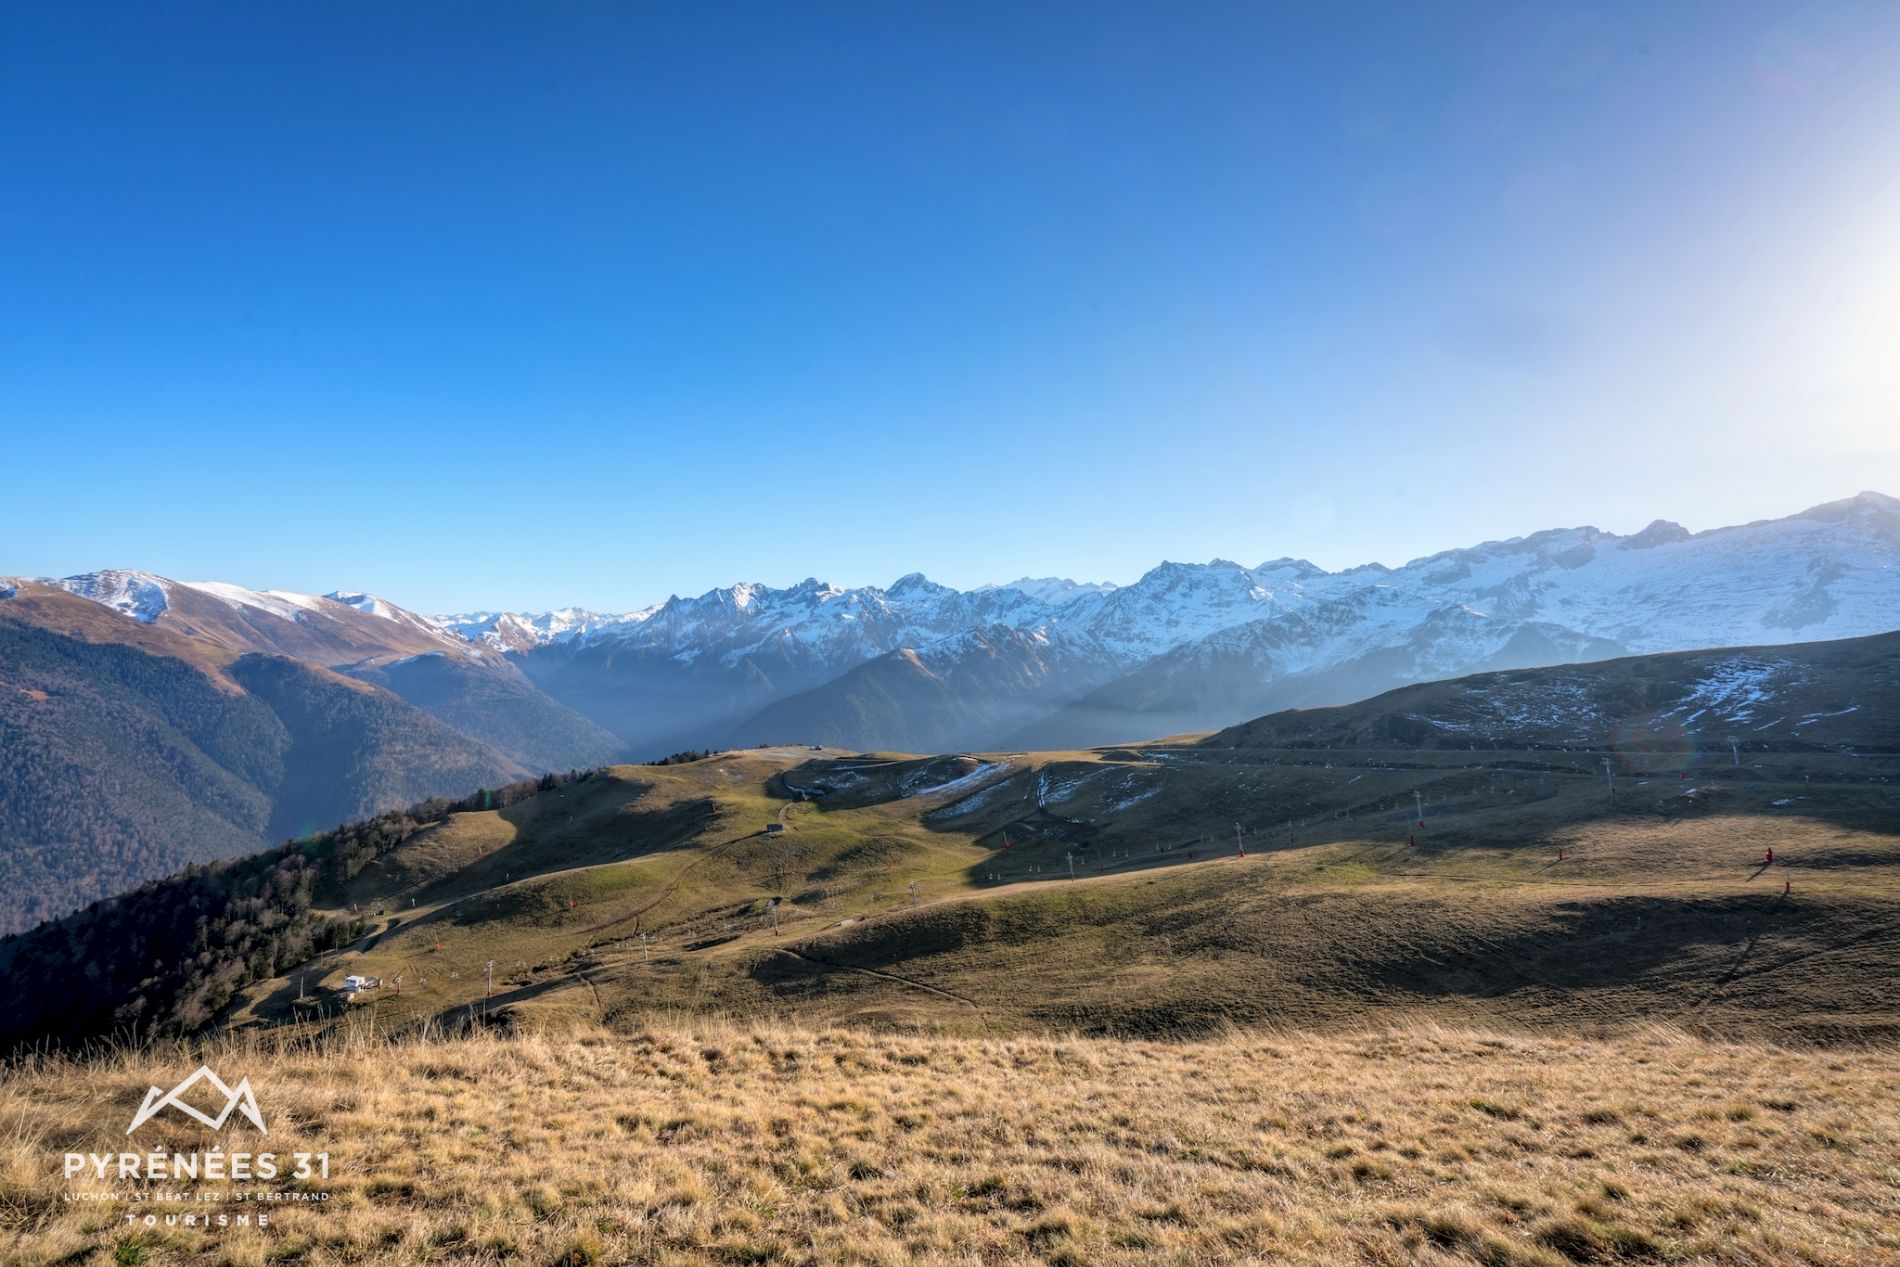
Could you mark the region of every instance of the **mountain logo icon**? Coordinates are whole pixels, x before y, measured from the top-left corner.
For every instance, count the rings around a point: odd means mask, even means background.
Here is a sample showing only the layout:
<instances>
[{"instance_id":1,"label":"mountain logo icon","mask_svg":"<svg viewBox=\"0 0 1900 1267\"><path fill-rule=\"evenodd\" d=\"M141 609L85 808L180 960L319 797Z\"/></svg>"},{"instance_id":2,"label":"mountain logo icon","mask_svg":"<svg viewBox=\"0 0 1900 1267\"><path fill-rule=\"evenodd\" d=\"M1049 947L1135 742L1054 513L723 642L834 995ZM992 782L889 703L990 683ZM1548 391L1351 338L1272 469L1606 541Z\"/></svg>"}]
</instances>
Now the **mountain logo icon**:
<instances>
[{"instance_id":1,"label":"mountain logo icon","mask_svg":"<svg viewBox=\"0 0 1900 1267\"><path fill-rule=\"evenodd\" d=\"M234 1088L226 1083L207 1065L201 1065L199 1069L169 1091L162 1091L156 1086L151 1087L127 1130L128 1136L164 1108L170 1107L215 1130L221 1130L235 1110L249 1120L260 1133L268 1133L247 1077L240 1080ZM188 1102L182 1097L201 1082L206 1083L224 1097L223 1108L213 1117Z\"/></svg>"}]
</instances>

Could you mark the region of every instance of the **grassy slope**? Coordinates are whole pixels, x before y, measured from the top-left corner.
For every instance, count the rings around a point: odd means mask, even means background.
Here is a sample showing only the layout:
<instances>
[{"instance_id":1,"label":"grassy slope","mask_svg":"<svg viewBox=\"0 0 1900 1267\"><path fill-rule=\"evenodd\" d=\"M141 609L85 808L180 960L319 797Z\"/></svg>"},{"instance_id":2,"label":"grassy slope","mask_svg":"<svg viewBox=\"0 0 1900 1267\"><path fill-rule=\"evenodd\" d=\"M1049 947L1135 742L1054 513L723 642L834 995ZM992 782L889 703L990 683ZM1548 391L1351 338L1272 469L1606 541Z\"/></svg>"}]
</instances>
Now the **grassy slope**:
<instances>
[{"instance_id":1,"label":"grassy slope","mask_svg":"<svg viewBox=\"0 0 1900 1267\"><path fill-rule=\"evenodd\" d=\"M1557 748L1580 745L1654 755L1725 748L1732 737L1743 752L1849 748L1890 753L1900 750L1900 632L1861 638L1783 646L1677 652L1539 669L1497 672L1407 686L1354 704L1277 712L1225 729L1206 740L1209 746L1351 748L1383 747L1481 749L1498 744Z\"/></svg>"},{"instance_id":2,"label":"grassy slope","mask_svg":"<svg viewBox=\"0 0 1900 1267\"><path fill-rule=\"evenodd\" d=\"M1655 1030L1612 1043L1413 1026L1329 1037L1246 1034L1182 1043L1053 1038L969 1038L725 1023L701 1017L615 1034L483 1036L392 1045L364 1040L274 1052L221 1043L202 1053L150 1050L84 1064L41 1063L0 1084L0 1256L23 1267L96 1267L133 1262L212 1265L470 1262L1176 1264L1246 1261L1551 1267L1612 1260L1863 1265L1900 1257L1892 1210L1899 1059L1891 1049L1834 1055L1697 1041ZM277 1205L270 1230L124 1229L117 1205L62 1201L63 1193L132 1186L61 1180L50 1159L63 1149L117 1152L129 1109L199 1059L249 1075L278 1152L329 1150L333 1176L329 1206ZM140 1147L183 1150L256 1139L243 1127L217 1137L170 1114L140 1130Z\"/></svg>"},{"instance_id":3,"label":"grassy slope","mask_svg":"<svg viewBox=\"0 0 1900 1267\"><path fill-rule=\"evenodd\" d=\"M367 1004L386 1027L486 1015L560 1026L686 1009L985 1033L1056 1030L1158 1034L1235 1021L1335 1027L1359 1024L1371 1010L1430 1015L1453 1023L1615 1027L1661 1018L1722 1033L1863 1039L1897 1032L1882 984L1900 970L1900 824L1884 759L1814 755L1628 773L1612 802L1592 753L1301 753L1160 749L888 761L788 750L736 753L669 768L628 767L496 813L463 814L407 844L334 899L381 912L375 934L293 976L251 989L232 1016L240 1024L339 1014L334 993L298 1008L296 994L356 971L403 983ZM834 789L821 803L793 803L785 794L823 781ZM1245 824L1249 857L1234 858L1234 821ZM485 1001L483 966L496 961L496 998ZM1427 827L1414 826L1413 791L1424 798Z\"/></svg>"}]
</instances>

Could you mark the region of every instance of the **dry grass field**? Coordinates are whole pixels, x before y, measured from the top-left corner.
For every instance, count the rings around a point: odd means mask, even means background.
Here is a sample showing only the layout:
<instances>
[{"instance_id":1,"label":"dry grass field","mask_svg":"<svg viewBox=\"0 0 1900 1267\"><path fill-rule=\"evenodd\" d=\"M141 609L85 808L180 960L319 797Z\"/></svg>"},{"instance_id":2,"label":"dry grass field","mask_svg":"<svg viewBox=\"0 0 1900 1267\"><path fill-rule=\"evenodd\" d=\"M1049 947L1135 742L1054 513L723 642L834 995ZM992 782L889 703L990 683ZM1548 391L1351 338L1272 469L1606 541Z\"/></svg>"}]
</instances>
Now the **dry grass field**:
<instances>
[{"instance_id":1,"label":"dry grass field","mask_svg":"<svg viewBox=\"0 0 1900 1267\"><path fill-rule=\"evenodd\" d=\"M362 1033L287 1051L229 1037L200 1052L154 1049L85 1062L54 1059L10 1073L0 1090L0 1229L6 1262L27 1265L532 1263L1408 1263L1555 1264L1616 1261L1859 1265L1900 1262L1900 1054L1890 1049L1808 1049L1713 1043L1655 1029L1604 1042L1412 1026L1322 1037L1250 1033L1179 1043L1049 1037L981 1038L746 1026L684 1017L623 1033L527 1034L391 1042ZM122 1203L66 1202L67 1192L136 1187L61 1178L61 1153L127 1148L125 1124L149 1085L172 1086L199 1058L254 1085L274 1149L331 1152L328 1204L281 1206L270 1229L127 1228ZM265 1147L247 1126L213 1134L167 1113L139 1130L136 1148Z\"/></svg>"}]
</instances>

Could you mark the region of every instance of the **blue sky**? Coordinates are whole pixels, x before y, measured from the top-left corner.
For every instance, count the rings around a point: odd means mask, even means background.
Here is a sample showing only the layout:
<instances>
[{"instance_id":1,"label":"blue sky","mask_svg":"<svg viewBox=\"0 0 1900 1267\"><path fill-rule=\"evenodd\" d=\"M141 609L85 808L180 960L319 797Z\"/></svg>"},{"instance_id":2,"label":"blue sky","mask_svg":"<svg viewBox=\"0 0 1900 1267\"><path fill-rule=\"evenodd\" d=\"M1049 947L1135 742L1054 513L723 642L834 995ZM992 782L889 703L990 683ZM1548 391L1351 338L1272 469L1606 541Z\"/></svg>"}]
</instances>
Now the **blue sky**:
<instances>
[{"instance_id":1,"label":"blue sky","mask_svg":"<svg viewBox=\"0 0 1900 1267\"><path fill-rule=\"evenodd\" d=\"M291 589L367 588L423 610L634 606L736 580L886 582L914 568L955 585L1044 573L1128 581L1160 559L1307 557L1334 568L1581 522L1628 532L1661 515L1697 528L1787 513L1869 487L1900 494L1900 5L1685 3L1656 5L880 4L96 4L14 7L0 52L0 572L54 575L108 565Z\"/></svg>"}]
</instances>

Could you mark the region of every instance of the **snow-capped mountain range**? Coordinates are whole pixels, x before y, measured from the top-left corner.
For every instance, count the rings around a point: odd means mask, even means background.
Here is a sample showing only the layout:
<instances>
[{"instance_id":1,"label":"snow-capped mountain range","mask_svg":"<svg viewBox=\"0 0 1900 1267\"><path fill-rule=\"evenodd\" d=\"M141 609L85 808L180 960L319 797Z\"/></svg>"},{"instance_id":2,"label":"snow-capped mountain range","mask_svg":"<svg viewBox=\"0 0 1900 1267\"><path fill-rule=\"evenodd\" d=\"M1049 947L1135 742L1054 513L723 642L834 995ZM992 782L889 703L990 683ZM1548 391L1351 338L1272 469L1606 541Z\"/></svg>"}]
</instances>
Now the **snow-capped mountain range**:
<instances>
[{"instance_id":1,"label":"snow-capped mountain range","mask_svg":"<svg viewBox=\"0 0 1900 1267\"><path fill-rule=\"evenodd\" d=\"M1162 563L1128 587L1030 579L959 592L912 573L888 587L842 588L812 579L784 589L746 583L616 616L569 608L549 613L477 613L436 618L443 628L507 650L574 640L668 645L684 655L743 652L770 638L790 636L814 646L855 641L849 634L871 628L905 646L995 622L1023 628L1054 624L1094 636L1123 658L1144 659L1226 630L1355 598L1381 626L1454 606L1488 617L1544 621L1616 641L1633 653L1676 647L1812 640L1814 626L1844 619L1860 633L1863 615L1884 627L1900 610L1894 574L1899 499L1867 493L1783 519L1693 533L1662 519L1627 537L1587 527L1553 530L1428 556L1391 570L1375 563L1331 574L1303 560L1282 558L1252 568L1220 559L1204 564ZM1774 601L1740 601L1723 578L1742 575L1772 593Z\"/></svg>"},{"instance_id":2,"label":"snow-capped mountain range","mask_svg":"<svg viewBox=\"0 0 1900 1267\"><path fill-rule=\"evenodd\" d=\"M240 615L247 637L270 616L307 629L347 622L347 634L318 640L344 661L435 653L511 663L549 695L619 735L633 753L742 740L807 739L861 746L910 747L1099 743L1231 724L1278 706L1346 702L1398 685L1471 672L1651 652L1834 639L1900 629L1900 499L1869 492L1785 518L1694 533L1662 520L1630 536L1572 527L1435 554L1393 569L1374 564L1331 573L1304 561L1163 563L1121 588L1045 577L958 591L913 573L887 586L840 587L812 579L784 588L744 583L618 615L580 609L421 616L380 598L344 591L321 597L113 571L46 582L148 623L203 610L207 598Z\"/></svg>"}]
</instances>

